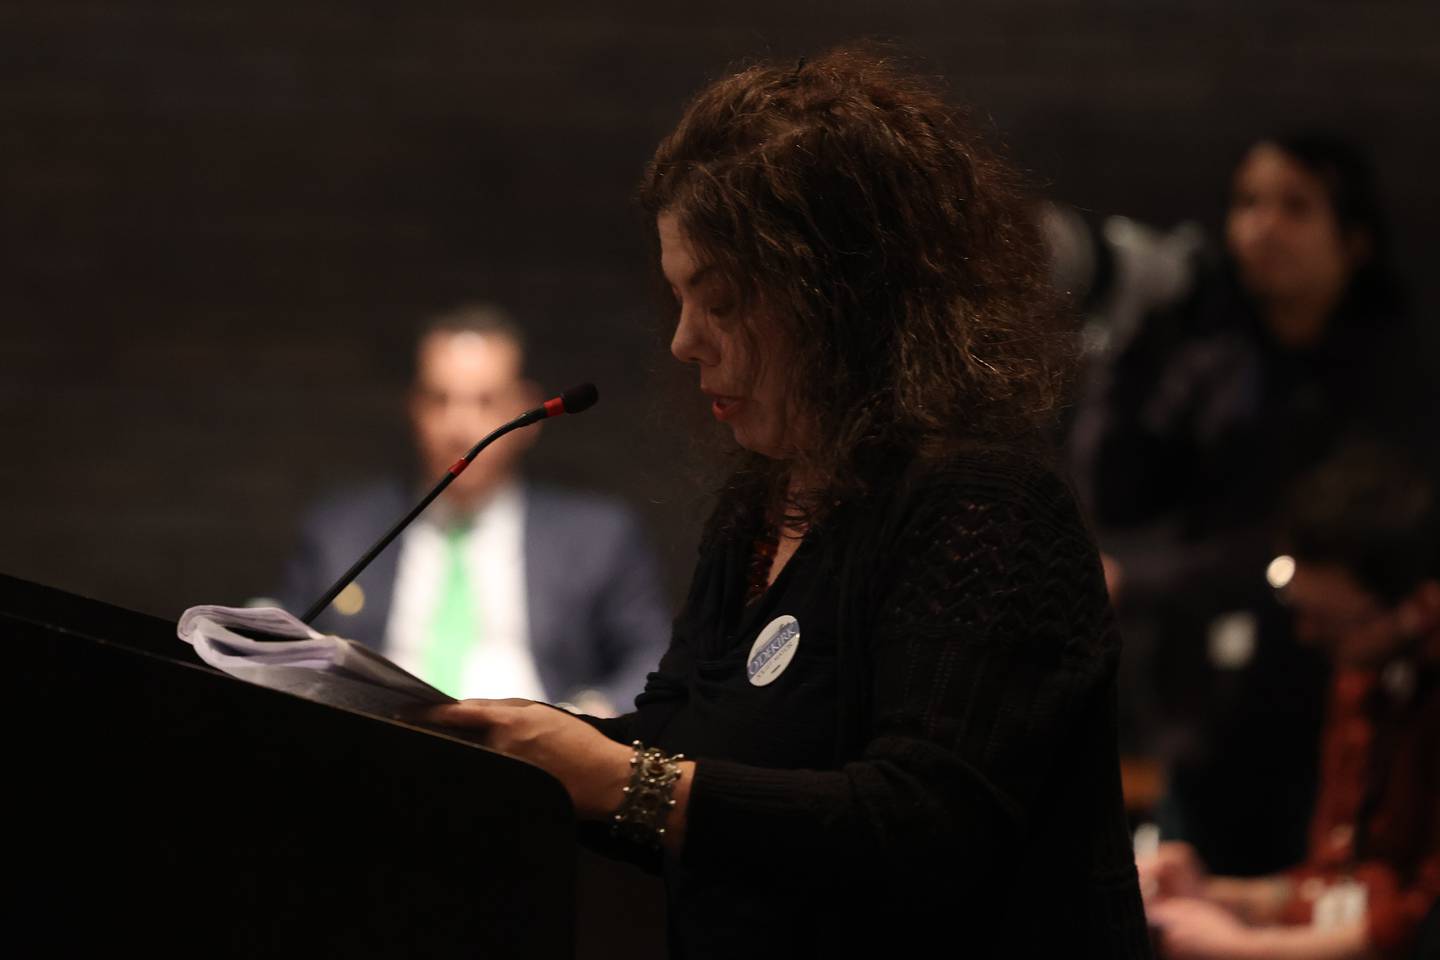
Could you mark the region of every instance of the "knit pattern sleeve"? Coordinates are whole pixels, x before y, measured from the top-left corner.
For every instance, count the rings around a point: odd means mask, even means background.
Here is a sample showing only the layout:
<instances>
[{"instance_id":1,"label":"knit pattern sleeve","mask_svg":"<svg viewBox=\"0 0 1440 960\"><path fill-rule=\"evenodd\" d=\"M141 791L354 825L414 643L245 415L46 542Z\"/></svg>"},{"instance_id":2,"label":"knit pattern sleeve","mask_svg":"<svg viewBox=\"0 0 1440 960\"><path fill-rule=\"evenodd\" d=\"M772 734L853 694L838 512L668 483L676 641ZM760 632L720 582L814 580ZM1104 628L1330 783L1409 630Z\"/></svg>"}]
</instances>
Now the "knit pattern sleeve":
<instances>
[{"instance_id":1,"label":"knit pattern sleeve","mask_svg":"<svg viewBox=\"0 0 1440 960\"><path fill-rule=\"evenodd\" d=\"M898 532L873 560L876 599L864 644L868 658L870 721L864 754L837 771L774 770L699 758L689 804L684 860L695 867L803 861L821 869L927 864L983 878L1021 835L1058 756L1071 747L1076 723L1111 677L1118 652L1097 556L1067 489L1054 477L973 470L914 491Z\"/></svg>"}]
</instances>

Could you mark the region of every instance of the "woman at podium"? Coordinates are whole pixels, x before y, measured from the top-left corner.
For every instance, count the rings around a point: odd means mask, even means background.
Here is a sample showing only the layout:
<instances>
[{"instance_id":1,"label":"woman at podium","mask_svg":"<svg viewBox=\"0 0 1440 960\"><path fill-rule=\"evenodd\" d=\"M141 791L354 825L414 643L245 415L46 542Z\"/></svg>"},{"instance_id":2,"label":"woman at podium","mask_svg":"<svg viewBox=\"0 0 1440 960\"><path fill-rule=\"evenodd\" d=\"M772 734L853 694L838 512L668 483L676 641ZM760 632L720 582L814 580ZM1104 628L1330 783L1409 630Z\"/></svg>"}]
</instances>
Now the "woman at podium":
<instances>
[{"instance_id":1,"label":"woman at podium","mask_svg":"<svg viewBox=\"0 0 1440 960\"><path fill-rule=\"evenodd\" d=\"M1069 368L1070 341L1042 281L1043 255L1016 178L931 83L870 52L844 48L808 62L755 66L714 83L697 96L647 165L640 196L657 229L660 268L675 298L674 357L694 368L703 401L740 449L707 525L691 587L665 655L629 714L601 722L525 701L468 701L431 712L434 722L477 728L488 745L536 763L555 775L614 852L652 858L666 879L672 952L683 957L905 955L922 947L978 957L1133 957L1150 953L1121 799L1114 722L1116 639L1097 553L1051 454L1047 431Z\"/></svg>"}]
</instances>

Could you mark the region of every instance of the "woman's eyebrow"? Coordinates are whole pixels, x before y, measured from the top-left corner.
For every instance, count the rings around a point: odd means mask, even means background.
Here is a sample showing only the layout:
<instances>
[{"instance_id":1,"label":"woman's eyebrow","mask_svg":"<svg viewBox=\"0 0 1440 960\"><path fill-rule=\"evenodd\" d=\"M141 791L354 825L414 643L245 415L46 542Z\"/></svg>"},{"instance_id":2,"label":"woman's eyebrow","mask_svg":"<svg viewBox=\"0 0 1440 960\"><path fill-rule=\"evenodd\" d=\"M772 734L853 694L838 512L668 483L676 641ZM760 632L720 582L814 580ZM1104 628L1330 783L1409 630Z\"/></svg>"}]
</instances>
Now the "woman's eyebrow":
<instances>
[{"instance_id":1,"label":"woman's eyebrow","mask_svg":"<svg viewBox=\"0 0 1440 960\"><path fill-rule=\"evenodd\" d=\"M685 287L692 289L704 282L708 277L712 275L715 269L714 263L697 269L689 278L686 282Z\"/></svg>"}]
</instances>

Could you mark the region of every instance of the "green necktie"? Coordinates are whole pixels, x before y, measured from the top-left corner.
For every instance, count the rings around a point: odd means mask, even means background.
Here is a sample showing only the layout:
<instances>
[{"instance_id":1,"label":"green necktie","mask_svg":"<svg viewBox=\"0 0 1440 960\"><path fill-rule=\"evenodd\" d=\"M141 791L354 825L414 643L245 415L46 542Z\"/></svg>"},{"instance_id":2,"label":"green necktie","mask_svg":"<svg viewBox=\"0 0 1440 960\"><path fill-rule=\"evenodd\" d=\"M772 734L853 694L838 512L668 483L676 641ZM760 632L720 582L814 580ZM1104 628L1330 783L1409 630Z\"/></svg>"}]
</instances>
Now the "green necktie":
<instances>
[{"instance_id":1,"label":"green necktie","mask_svg":"<svg viewBox=\"0 0 1440 960\"><path fill-rule=\"evenodd\" d=\"M446 532L446 570L430 629L430 642L426 657L426 681L443 692L458 697L463 674L465 655L477 638L478 625L465 564L465 547L469 526L456 526Z\"/></svg>"}]
</instances>

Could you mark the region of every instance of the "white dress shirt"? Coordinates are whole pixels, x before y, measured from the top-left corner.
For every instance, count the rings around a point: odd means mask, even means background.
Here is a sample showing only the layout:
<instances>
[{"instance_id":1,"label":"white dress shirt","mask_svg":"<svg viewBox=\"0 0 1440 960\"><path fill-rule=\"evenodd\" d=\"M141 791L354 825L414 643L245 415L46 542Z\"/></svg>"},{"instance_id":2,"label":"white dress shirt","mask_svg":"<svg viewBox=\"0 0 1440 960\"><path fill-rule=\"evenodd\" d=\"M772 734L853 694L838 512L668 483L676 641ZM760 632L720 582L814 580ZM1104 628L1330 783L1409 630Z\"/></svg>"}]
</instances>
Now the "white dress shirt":
<instances>
[{"instance_id":1,"label":"white dress shirt","mask_svg":"<svg viewBox=\"0 0 1440 960\"><path fill-rule=\"evenodd\" d=\"M451 692L460 697L547 699L530 650L525 569L525 498L522 486L513 482L497 491L477 512L461 543L476 623L476 638L463 658L461 689ZM444 510L445 504L437 503L405 532L401 540L394 594L386 629L387 656L403 668L424 680L431 626L447 571L448 549L446 530L454 515Z\"/></svg>"}]
</instances>

